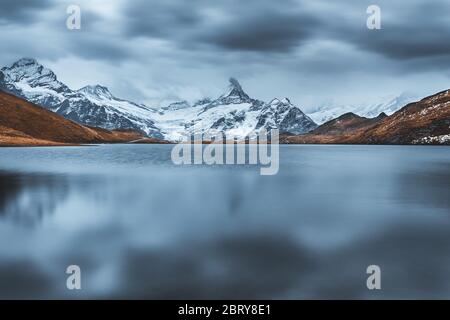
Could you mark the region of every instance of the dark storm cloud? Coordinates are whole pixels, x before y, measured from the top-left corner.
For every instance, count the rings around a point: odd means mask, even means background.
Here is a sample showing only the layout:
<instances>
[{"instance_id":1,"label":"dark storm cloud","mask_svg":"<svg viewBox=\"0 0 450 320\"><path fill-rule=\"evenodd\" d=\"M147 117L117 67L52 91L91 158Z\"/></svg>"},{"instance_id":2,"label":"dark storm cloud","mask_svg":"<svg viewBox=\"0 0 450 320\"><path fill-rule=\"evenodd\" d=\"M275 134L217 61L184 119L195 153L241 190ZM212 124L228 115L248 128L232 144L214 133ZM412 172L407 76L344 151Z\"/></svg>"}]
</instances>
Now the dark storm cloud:
<instances>
[{"instance_id":1,"label":"dark storm cloud","mask_svg":"<svg viewBox=\"0 0 450 320\"><path fill-rule=\"evenodd\" d=\"M250 16L243 19L236 18L236 20L223 26L217 30L212 30L203 37L199 37L209 43L214 44L222 48L231 50L268 51L280 52L289 51L312 36L314 27L318 26L318 21L312 17L289 13L290 12L273 12L269 14L261 12L256 12Z\"/></svg>"},{"instance_id":2,"label":"dark storm cloud","mask_svg":"<svg viewBox=\"0 0 450 320\"><path fill-rule=\"evenodd\" d=\"M114 21L93 12L81 3L83 23L83 33L69 41L67 47L81 57L92 59L123 60L130 56L126 43L131 38L140 37L165 40L180 48L195 50L208 49L212 52L238 52L243 51L267 53L274 52L288 53L305 44L310 44L316 41L330 40L351 45L364 51L380 55L388 59L399 60L418 58L431 58L450 55L450 20L445 16L450 10L450 2L443 0L437 0L431 3L415 0L394 2L383 0L378 0L382 15L382 30L368 30L365 25L367 17L366 9L374 1L348 1L337 3L322 1L288 0L280 2L265 0L250 0L246 1L228 0L192 0L188 1L172 0L163 1L149 0L137 0L123 3L117 13L119 18ZM69 2L59 2L48 0L1 0L0 22L26 23L36 21L41 10L51 7L58 8L58 23L62 26L66 17L64 9ZM114 41L108 38L108 29L111 25L123 31L115 35ZM47 20L53 21L50 15Z\"/></svg>"},{"instance_id":3,"label":"dark storm cloud","mask_svg":"<svg viewBox=\"0 0 450 320\"><path fill-rule=\"evenodd\" d=\"M133 53L134 52L114 39L111 39L100 35L90 34L87 36L81 33L76 33L67 35L67 48L70 53L88 60L93 60L122 61L130 58Z\"/></svg>"},{"instance_id":4,"label":"dark storm cloud","mask_svg":"<svg viewBox=\"0 0 450 320\"><path fill-rule=\"evenodd\" d=\"M277 52L288 51L306 39L312 36L313 29L318 26L318 20L297 6L294 1L286 1L282 4L264 0L237 1L233 0L225 1L213 1L195 0L189 1L173 1L150 3L146 1L130 2L126 8L127 24L127 34L133 36L139 36L161 38L171 41L182 47L210 46L231 51L246 51Z\"/></svg>"},{"instance_id":5,"label":"dark storm cloud","mask_svg":"<svg viewBox=\"0 0 450 320\"><path fill-rule=\"evenodd\" d=\"M336 16L341 18L331 20L323 25L320 31L320 36L337 39L343 42L349 43L363 50L381 55L389 59L400 60L405 60L419 58L435 58L441 56L450 56L450 21L447 14L450 10L450 2L443 0L437 0L432 3L415 0L394 2L383 0L379 0L375 3L381 8L381 30L368 30L364 24L369 14L365 14L365 8L375 2L366 0L356 5L349 3L339 11L335 11Z\"/></svg>"},{"instance_id":6,"label":"dark storm cloud","mask_svg":"<svg viewBox=\"0 0 450 320\"><path fill-rule=\"evenodd\" d=\"M198 12L198 7L196 4L200 2L199 0L185 1L176 1L172 0L162 1L154 1L138 0L127 3L124 9L124 14L126 18L126 23L123 27L127 30L127 34L134 36L155 37L169 37L175 39L189 31L194 27L201 24L202 18Z\"/></svg>"},{"instance_id":7,"label":"dark storm cloud","mask_svg":"<svg viewBox=\"0 0 450 320\"><path fill-rule=\"evenodd\" d=\"M35 21L36 17L36 13L41 10L48 8L52 4L50 0L42 0L38 1L36 0L1 0L0 9L0 24L8 22L11 23L29 23Z\"/></svg>"},{"instance_id":8,"label":"dark storm cloud","mask_svg":"<svg viewBox=\"0 0 450 320\"><path fill-rule=\"evenodd\" d=\"M444 0L438 0L431 4L415 0L398 2L394 4L390 1L380 0L375 3L381 7L382 19L382 30L373 31L366 28L367 8L374 1L348 1L335 4L330 4L325 1L317 1L318 7L305 0L276 2L263 0L255 1L206 1L202 0L184 1L173 0L162 2L140 0L127 3L125 10L127 35L160 38L171 41L181 47L193 47L197 45L211 45L223 50L238 51L284 52L304 43L319 40L331 40L350 44L363 50L379 54L391 59L404 59L450 55L450 20L446 16L446 12L450 12L450 3Z\"/></svg>"},{"instance_id":9,"label":"dark storm cloud","mask_svg":"<svg viewBox=\"0 0 450 320\"><path fill-rule=\"evenodd\" d=\"M386 17L383 27L384 29L369 36L367 31L365 36L359 39L362 47L379 53L394 59L432 58L440 56L450 56L450 19L448 19L448 12L450 12L450 2L446 1L436 1L433 3L421 3L416 1L412 1L405 5L402 11L399 7L392 7L396 14L388 11L390 5L386 4L387 9L385 13Z\"/></svg>"},{"instance_id":10,"label":"dark storm cloud","mask_svg":"<svg viewBox=\"0 0 450 320\"><path fill-rule=\"evenodd\" d=\"M358 42L363 49L375 52L385 56L389 58L401 60L419 58L432 58L440 56L450 56L450 31L440 28L437 30L429 29L427 30L411 28L410 30L395 27L388 32L382 32L375 34L370 34L366 32L367 37L363 38Z\"/></svg>"},{"instance_id":11,"label":"dark storm cloud","mask_svg":"<svg viewBox=\"0 0 450 320\"><path fill-rule=\"evenodd\" d=\"M450 19L446 16L450 9L450 2L446 0L435 0L431 3L420 0L344 0L340 1L318 0L245 0L158 0L108 1L76 0L81 9L82 30L66 30L67 6L74 3L70 0L0 0L0 42L9 44L0 53L0 65L8 64L23 56L30 56L59 65L62 74L79 86L86 80L78 75L79 66L68 64L71 59L81 64L102 66L111 79L140 84L144 96L157 95L162 91L165 98L179 95L182 100L194 88L207 89L197 95L214 95L230 75L237 76L251 94L263 99L271 99L273 95L287 95L301 102L307 94L312 100L323 99L324 85L331 96L345 95L349 87L358 87L365 99L367 91L387 90L400 91L408 84L416 88L445 89L446 78L450 72ZM381 6L382 30L367 30L367 7L374 4ZM386 89L381 86L388 80L396 83ZM397 80L399 73L405 79ZM434 82L427 80L434 76ZM119 64L125 68L115 68Z\"/></svg>"},{"instance_id":12,"label":"dark storm cloud","mask_svg":"<svg viewBox=\"0 0 450 320\"><path fill-rule=\"evenodd\" d=\"M4 50L0 53L0 57L7 61L14 61L23 56L30 56L38 59L55 60L69 56L76 56L85 60L106 61L126 61L134 51L125 45L126 40L109 33L112 25L101 13L95 12L89 7L80 2L81 14L81 30L69 30L66 26L66 20L69 15L66 11L67 7L72 2L68 1L46 1L38 2L26 0L15 6L12 1L0 2L0 12L12 11L13 15L8 15L9 20L16 16L21 18L5 24L11 28L1 30L0 35L4 43L10 44L8 50ZM28 25L34 21L40 22L34 25ZM45 12L40 12L44 8L48 8Z\"/></svg>"}]
</instances>

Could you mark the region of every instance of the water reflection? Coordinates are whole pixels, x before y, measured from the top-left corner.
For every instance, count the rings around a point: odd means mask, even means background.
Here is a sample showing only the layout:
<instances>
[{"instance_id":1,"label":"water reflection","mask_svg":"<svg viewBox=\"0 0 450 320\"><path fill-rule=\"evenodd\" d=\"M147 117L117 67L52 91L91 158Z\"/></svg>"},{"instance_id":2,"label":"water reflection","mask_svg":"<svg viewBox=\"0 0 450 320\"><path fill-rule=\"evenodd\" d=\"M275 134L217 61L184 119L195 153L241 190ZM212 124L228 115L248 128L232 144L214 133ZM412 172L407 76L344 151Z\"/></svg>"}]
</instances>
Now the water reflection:
<instances>
[{"instance_id":1,"label":"water reflection","mask_svg":"<svg viewBox=\"0 0 450 320\"><path fill-rule=\"evenodd\" d=\"M21 225L32 226L41 221L44 215L51 215L54 211L58 203L63 202L67 196L68 190L68 185L65 177L49 174L26 174L18 172L8 172L0 171L0 217Z\"/></svg>"},{"instance_id":2,"label":"water reflection","mask_svg":"<svg viewBox=\"0 0 450 320\"><path fill-rule=\"evenodd\" d=\"M272 177L260 177L256 168L242 167L174 167L169 163L170 147L152 146L111 146L95 148L61 148L0 150L0 265L0 298L190 298L246 298L450 298L450 215L449 193L450 187L450 153L447 148L356 147L283 147L280 174ZM81 291L70 291L65 288L65 268L71 264L80 265L83 277ZM382 267L382 291L367 291L365 269L373 263ZM19 163L12 161L21 157L26 152L30 160Z\"/></svg>"}]
</instances>

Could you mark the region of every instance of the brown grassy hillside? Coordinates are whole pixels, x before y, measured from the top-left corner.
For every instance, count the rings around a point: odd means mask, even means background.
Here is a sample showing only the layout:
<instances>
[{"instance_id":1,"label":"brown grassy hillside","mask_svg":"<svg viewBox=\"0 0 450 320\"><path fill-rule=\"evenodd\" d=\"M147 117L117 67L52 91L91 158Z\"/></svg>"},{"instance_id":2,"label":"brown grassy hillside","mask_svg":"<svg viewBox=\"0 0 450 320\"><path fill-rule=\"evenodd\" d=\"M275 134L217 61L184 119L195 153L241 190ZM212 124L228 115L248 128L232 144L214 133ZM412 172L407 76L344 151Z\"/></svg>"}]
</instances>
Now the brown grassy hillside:
<instances>
[{"instance_id":1,"label":"brown grassy hillside","mask_svg":"<svg viewBox=\"0 0 450 320\"><path fill-rule=\"evenodd\" d=\"M53 145L76 144L101 143L115 143L126 142L143 138L141 134L131 131L122 130L112 131L98 128L86 127L64 118L57 114L35 105L6 92L0 91L0 145Z\"/></svg>"},{"instance_id":2,"label":"brown grassy hillside","mask_svg":"<svg viewBox=\"0 0 450 320\"><path fill-rule=\"evenodd\" d=\"M420 101L409 104L388 117L384 116L371 119L364 118L349 114L344 115L320 126L311 133L299 136L284 136L279 138L283 143L302 144L392 144L406 144L435 143L448 144L448 141L442 141L441 137L450 135L450 89L423 99Z\"/></svg>"}]
</instances>

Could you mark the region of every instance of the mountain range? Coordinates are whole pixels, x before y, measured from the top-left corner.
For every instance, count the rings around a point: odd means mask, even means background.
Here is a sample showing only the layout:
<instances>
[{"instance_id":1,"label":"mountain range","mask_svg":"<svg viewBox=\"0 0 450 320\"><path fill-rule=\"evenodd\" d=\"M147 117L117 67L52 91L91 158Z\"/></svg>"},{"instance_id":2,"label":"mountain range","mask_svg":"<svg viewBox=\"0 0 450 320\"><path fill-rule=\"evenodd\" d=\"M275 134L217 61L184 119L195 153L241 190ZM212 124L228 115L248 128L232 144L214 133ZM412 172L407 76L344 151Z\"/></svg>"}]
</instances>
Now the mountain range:
<instances>
[{"instance_id":1,"label":"mountain range","mask_svg":"<svg viewBox=\"0 0 450 320\"><path fill-rule=\"evenodd\" d=\"M186 140L193 134L214 134L221 132L242 139L263 129L279 129L286 143L439 143L448 132L447 100L443 97L416 103L417 108L410 107L406 113L404 106L414 100L409 94L387 99L385 103L369 104L360 107L342 106L320 107L308 115L286 98L281 99L275 98L268 102L252 98L243 89L237 79L231 78L227 89L216 99L206 98L191 104L186 101L179 101L158 109L116 97L103 85L90 85L77 90L71 89L59 80L54 72L40 64L35 59L23 58L8 66L0 69L0 89L6 92L50 111L78 125L88 128L102 128L109 132L116 130L136 132L136 136L176 141ZM416 123L436 126L440 129L422 128L408 138L388 138L389 134L383 131L383 126L404 136L413 124L407 121L401 121L404 117L414 118ZM437 117L447 117L447 119L431 119L429 114L421 109L435 107L440 112ZM395 128L396 124L410 126L403 130ZM412 110L423 113L418 116L411 114ZM440 106L435 106L435 101L441 101ZM431 121L422 121L424 117Z\"/></svg>"},{"instance_id":2,"label":"mountain range","mask_svg":"<svg viewBox=\"0 0 450 320\"><path fill-rule=\"evenodd\" d=\"M374 118L383 113L387 115L390 115L397 111L406 105L419 99L419 97L410 93L403 93L398 96L393 95L382 98L379 102L373 103L368 103L360 105L338 105L331 103L323 104L307 114L319 125L348 113L354 113L361 117L370 118Z\"/></svg>"},{"instance_id":3,"label":"mountain range","mask_svg":"<svg viewBox=\"0 0 450 320\"><path fill-rule=\"evenodd\" d=\"M318 126L296 106L287 99L275 99L268 103L248 97L236 79L231 78L228 88L224 93L216 99L203 99L191 105L184 101L174 103L164 108L157 109L115 97L106 87L99 85L90 85L77 90L73 90L59 80L53 71L38 63L35 59L23 58L9 66L1 68L3 87L9 92L76 122L85 125L99 127L107 129L131 129L142 132L151 137L177 141L195 133L211 133L219 131L242 138L252 132L262 129L278 128L283 132L298 134L305 133Z\"/></svg>"},{"instance_id":4,"label":"mountain range","mask_svg":"<svg viewBox=\"0 0 450 320\"><path fill-rule=\"evenodd\" d=\"M35 59L23 58L14 63L10 66L2 68L4 87L10 92L31 102L48 109L66 118L85 125L99 127L107 129L132 129L143 132L151 137L162 138L159 130L154 126L151 116L155 111L142 105L114 97L107 88L99 85L87 86L77 90L73 90L58 80L54 72L38 63Z\"/></svg>"},{"instance_id":5,"label":"mountain range","mask_svg":"<svg viewBox=\"0 0 450 320\"><path fill-rule=\"evenodd\" d=\"M61 116L44 108L27 101L12 94L0 90L0 146L46 146L76 144L109 143L123 143L133 141L142 141L159 143L159 140L147 138L137 132L129 130L110 130L94 127L84 126Z\"/></svg>"}]
</instances>

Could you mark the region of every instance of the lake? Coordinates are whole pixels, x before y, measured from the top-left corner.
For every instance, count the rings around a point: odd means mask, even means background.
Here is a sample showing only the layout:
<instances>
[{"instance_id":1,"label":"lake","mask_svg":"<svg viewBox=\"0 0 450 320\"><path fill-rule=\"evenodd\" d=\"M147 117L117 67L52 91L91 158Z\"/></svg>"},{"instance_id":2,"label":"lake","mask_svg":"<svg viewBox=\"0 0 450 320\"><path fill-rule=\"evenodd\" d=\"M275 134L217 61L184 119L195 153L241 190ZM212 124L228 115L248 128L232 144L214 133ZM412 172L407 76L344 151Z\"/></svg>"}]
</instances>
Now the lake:
<instances>
[{"instance_id":1,"label":"lake","mask_svg":"<svg viewBox=\"0 0 450 320\"><path fill-rule=\"evenodd\" d=\"M171 145L101 145L87 147L30 148L0 148L0 298L52 298L73 299L84 298L217 299L221 298L252 299L361 298L365 299L394 298L450 298L450 148L429 146L280 146L280 170L275 176L260 176L258 166L242 165L215 166L201 165L174 166L170 160ZM67 290L66 267L77 264L81 270L81 290ZM368 290L366 268L375 264L381 268L381 290Z\"/></svg>"}]
</instances>

